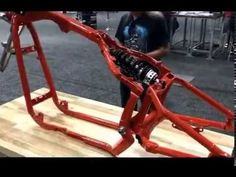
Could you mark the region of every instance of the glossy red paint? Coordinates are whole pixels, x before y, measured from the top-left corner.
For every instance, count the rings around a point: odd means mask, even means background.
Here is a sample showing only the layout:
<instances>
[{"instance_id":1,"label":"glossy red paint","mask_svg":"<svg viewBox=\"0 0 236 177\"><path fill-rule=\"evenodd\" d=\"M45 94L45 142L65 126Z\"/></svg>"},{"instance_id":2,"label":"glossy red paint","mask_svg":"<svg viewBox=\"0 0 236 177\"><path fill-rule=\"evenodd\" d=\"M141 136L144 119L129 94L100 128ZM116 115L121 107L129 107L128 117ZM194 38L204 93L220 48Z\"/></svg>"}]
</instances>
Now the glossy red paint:
<instances>
[{"instance_id":1,"label":"glossy red paint","mask_svg":"<svg viewBox=\"0 0 236 177\"><path fill-rule=\"evenodd\" d=\"M166 119L172 122L174 127L184 132L194 139L209 150L209 157L216 156L230 157L231 156L222 150L215 144L201 134L201 131L206 127L211 127L228 131L234 131L233 123L234 117L233 112L220 103L207 95L191 84L175 76L162 62L155 59L144 54L124 47L118 44L105 33L91 28L70 17L58 12L24 12L23 14L12 12L7 13L11 20L13 39L13 44L15 49L18 67L24 95L28 112L37 124L43 128L50 130L59 131L69 136L82 141L87 144L94 146L108 152L114 156L119 155L133 144L135 135L142 147L149 152L162 154L175 157L196 157L195 155L163 147L150 140L150 135L154 127ZM69 109L68 101L63 100L59 100L53 80L35 28L32 23L41 20L50 20L56 23L62 31L66 33L72 31L86 37L98 45L112 74L119 80L128 86L131 90L131 95L121 117L119 124L114 122L105 120L82 113L73 111ZM113 147L106 143L71 131L64 127L49 123L44 120L44 114L36 112L33 106L48 99L51 98L58 109L64 113L78 119L82 119L88 121L116 130L120 133L121 137ZM173 83L178 83L209 104L225 116L225 122L218 122L207 119L174 113L164 107L163 103L169 90ZM146 91L144 97L143 102L139 111L134 117L133 112L135 106L144 90L140 83L133 80L133 78L127 77L121 73L119 67L115 64L116 58L111 55L109 49L110 48L120 49L134 57L147 62L160 71L158 79L162 82L157 82L149 86ZM46 80L50 91L41 96L32 99L30 93L30 88L23 58L24 51L31 52L36 51ZM22 49L18 32L20 24L26 26L35 44L29 48ZM165 85L161 85L164 81Z\"/></svg>"}]
</instances>

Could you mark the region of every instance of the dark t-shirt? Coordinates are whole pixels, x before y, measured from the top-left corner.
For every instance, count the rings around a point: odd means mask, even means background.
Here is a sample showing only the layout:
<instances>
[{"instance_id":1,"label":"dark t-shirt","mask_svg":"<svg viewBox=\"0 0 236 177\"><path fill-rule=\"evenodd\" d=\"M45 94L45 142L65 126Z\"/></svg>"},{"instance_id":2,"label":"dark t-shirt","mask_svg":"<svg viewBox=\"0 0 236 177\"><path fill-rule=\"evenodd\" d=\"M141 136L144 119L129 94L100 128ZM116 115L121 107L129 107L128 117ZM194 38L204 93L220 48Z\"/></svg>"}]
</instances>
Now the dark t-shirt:
<instances>
[{"instance_id":1,"label":"dark t-shirt","mask_svg":"<svg viewBox=\"0 0 236 177\"><path fill-rule=\"evenodd\" d=\"M167 26L165 19L165 17L160 13L148 12L139 17L134 20L133 17L130 13L123 15L120 21L115 37L123 44L127 47L132 49L146 53L157 49L163 46L167 46L169 41Z\"/></svg>"}]
</instances>

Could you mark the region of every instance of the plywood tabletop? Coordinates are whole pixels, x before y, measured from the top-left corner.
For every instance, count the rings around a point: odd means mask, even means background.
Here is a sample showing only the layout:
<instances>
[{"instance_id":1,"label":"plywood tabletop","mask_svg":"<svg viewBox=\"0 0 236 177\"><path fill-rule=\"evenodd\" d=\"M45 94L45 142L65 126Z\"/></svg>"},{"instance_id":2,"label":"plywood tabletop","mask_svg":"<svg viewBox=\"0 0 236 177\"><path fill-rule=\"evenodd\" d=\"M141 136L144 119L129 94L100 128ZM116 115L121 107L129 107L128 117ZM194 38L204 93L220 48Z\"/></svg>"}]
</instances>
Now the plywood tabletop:
<instances>
[{"instance_id":1,"label":"plywood tabletop","mask_svg":"<svg viewBox=\"0 0 236 177\"><path fill-rule=\"evenodd\" d=\"M44 130L37 125L27 113L25 105L24 97L21 97L0 106L0 152L8 156L39 157L111 157L111 155L101 150L85 144L82 142L67 136L59 132ZM36 111L44 112L46 121L57 123L67 127L77 132L106 142L113 145L117 142L120 137L119 133L114 130L81 120L75 119L60 112L54 105L51 99L50 99L34 107ZM151 139L166 147L170 147L178 150L182 150L188 152L201 156L207 156L208 152L207 149L202 146L183 132L173 128L172 127L170 121L165 121L153 130ZM113 121L118 123L123 109L119 107L84 98L60 92L58 92L59 98L68 101L70 109L105 119ZM204 130L203 134L218 145L222 149L231 154L234 144L234 137L227 135L207 130ZM119 155L119 157L164 157L164 155L147 153L136 141L131 147ZM47 88L43 88L32 92L32 97L34 97L47 92Z\"/></svg>"}]
</instances>

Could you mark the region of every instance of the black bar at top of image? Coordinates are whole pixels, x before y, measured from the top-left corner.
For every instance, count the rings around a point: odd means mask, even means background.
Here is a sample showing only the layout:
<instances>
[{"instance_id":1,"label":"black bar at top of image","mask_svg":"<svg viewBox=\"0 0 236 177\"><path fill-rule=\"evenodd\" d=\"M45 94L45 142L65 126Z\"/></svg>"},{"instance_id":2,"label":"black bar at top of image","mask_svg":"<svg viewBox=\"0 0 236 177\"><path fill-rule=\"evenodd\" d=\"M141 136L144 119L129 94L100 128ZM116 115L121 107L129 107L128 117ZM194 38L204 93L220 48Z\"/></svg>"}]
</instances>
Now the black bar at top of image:
<instances>
[{"instance_id":1,"label":"black bar at top of image","mask_svg":"<svg viewBox=\"0 0 236 177\"><path fill-rule=\"evenodd\" d=\"M31 1L27 0L6 0L1 2L0 9L1 11L22 10L58 10L87 11L91 10L94 11L100 11L98 10L107 11L120 11L143 10L155 10L159 11L170 10L176 11L185 10L197 10L216 11L233 10L233 8L236 10L235 0L214 1L210 0L211 1L199 0L170 0L166 1L162 0L95 0L52 0L35 0Z\"/></svg>"}]
</instances>

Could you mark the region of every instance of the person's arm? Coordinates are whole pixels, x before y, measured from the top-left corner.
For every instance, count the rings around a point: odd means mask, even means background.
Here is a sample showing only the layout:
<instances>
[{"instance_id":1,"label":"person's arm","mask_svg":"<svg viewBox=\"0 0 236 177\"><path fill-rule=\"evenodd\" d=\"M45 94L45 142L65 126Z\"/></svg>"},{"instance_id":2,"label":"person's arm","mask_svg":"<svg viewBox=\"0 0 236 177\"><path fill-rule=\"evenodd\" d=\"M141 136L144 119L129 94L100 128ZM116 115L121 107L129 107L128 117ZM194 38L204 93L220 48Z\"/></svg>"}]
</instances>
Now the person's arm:
<instances>
[{"instance_id":1,"label":"person's arm","mask_svg":"<svg viewBox=\"0 0 236 177\"><path fill-rule=\"evenodd\" d=\"M118 44L123 46L123 44L120 40L116 38L116 40L115 40Z\"/></svg>"},{"instance_id":2,"label":"person's arm","mask_svg":"<svg viewBox=\"0 0 236 177\"><path fill-rule=\"evenodd\" d=\"M154 58L159 60L161 58L165 56L169 53L170 50L169 37L167 25L165 18L163 15L157 15L155 19L155 25L154 30L155 28L153 35L153 40L154 46L157 46L156 49L153 50L147 53L146 54Z\"/></svg>"},{"instance_id":3,"label":"person's arm","mask_svg":"<svg viewBox=\"0 0 236 177\"><path fill-rule=\"evenodd\" d=\"M147 53L145 54L147 55L154 58L159 60L160 58L166 56L169 52L170 48L168 43L168 46L163 46L157 49Z\"/></svg>"},{"instance_id":4,"label":"person's arm","mask_svg":"<svg viewBox=\"0 0 236 177\"><path fill-rule=\"evenodd\" d=\"M117 30L115 35L116 41L117 42L121 45L123 45L124 38L123 33L123 28L126 17L127 19L128 14L124 15L123 15L120 20Z\"/></svg>"}]
</instances>

